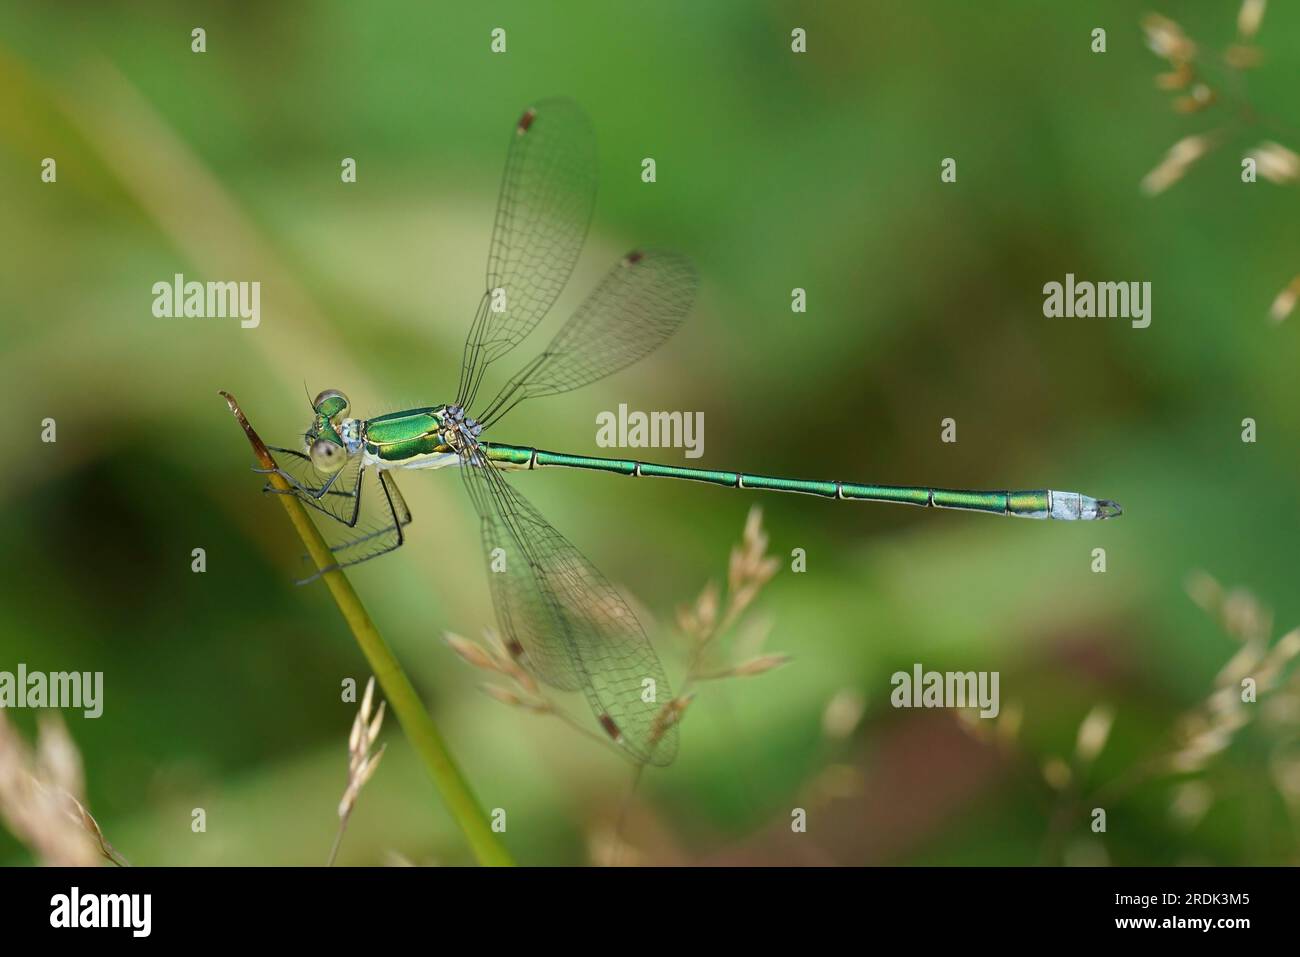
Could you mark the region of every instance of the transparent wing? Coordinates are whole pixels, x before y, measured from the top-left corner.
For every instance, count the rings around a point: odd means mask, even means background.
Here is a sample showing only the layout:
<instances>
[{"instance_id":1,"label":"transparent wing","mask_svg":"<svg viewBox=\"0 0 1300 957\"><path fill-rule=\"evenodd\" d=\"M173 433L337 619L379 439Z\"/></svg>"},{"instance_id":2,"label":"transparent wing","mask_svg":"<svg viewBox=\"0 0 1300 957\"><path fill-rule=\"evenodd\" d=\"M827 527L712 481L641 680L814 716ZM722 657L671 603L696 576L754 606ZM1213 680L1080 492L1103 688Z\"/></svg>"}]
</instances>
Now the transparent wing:
<instances>
[{"instance_id":1,"label":"transparent wing","mask_svg":"<svg viewBox=\"0 0 1300 957\"><path fill-rule=\"evenodd\" d=\"M631 609L603 575L490 465L467 462L460 470L481 521L493 597L501 630L540 680L564 690L582 689L603 730L636 762L669 765L676 756L677 726L662 716L670 714L671 688L658 658Z\"/></svg>"},{"instance_id":2,"label":"transparent wing","mask_svg":"<svg viewBox=\"0 0 1300 957\"><path fill-rule=\"evenodd\" d=\"M362 455L355 455L332 477L316 470L307 456L292 450L273 448L281 473L294 487L291 493L313 509L316 524L340 567L353 565L396 549L404 542L404 527L411 522L411 514L393 476L385 471L361 468ZM263 491L286 495L268 482Z\"/></svg>"},{"instance_id":3,"label":"transparent wing","mask_svg":"<svg viewBox=\"0 0 1300 957\"><path fill-rule=\"evenodd\" d=\"M661 251L632 252L615 266L561 328L543 352L523 367L475 418L486 428L526 398L556 394L582 387L622 369L653 351L677 330L694 302L698 281L691 262L679 254Z\"/></svg>"},{"instance_id":4,"label":"transparent wing","mask_svg":"<svg viewBox=\"0 0 1300 957\"><path fill-rule=\"evenodd\" d=\"M520 342L548 312L571 274L584 242L594 205L596 189L595 138L587 115L570 99L548 99L527 110L517 124L508 153L488 257L486 287L465 346L457 404L464 408L472 402L486 367Z\"/></svg>"},{"instance_id":5,"label":"transparent wing","mask_svg":"<svg viewBox=\"0 0 1300 957\"><path fill-rule=\"evenodd\" d=\"M357 489L360 477L362 456L352 455L343 467L335 474L323 473L316 469L307 455L295 450L271 447L281 474L294 488L301 501L338 522L350 525L354 523L357 513ZM269 493L279 493L269 481L263 490Z\"/></svg>"},{"instance_id":6,"label":"transparent wing","mask_svg":"<svg viewBox=\"0 0 1300 957\"><path fill-rule=\"evenodd\" d=\"M489 584L500 627L513 654L524 654L532 672L543 682L567 692L582 689L582 680L574 663L575 652L569 645L563 623L557 622L550 595L539 583L530 566L532 556L520 545L521 525L499 509L498 496L490 477L470 474L478 469L466 466L461 472L480 518L483 550L487 559Z\"/></svg>"},{"instance_id":7,"label":"transparent wing","mask_svg":"<svg viewBox=\"0 0 1300 957\"><path fill-rule=\"evenodd\" d=\"M394 550L404 544L404 529L411 521L411 514L390 472L373 469L362 473L359 515L356 525L351 527L334 523L320 523L322 532L340 567L354 565Z\"/></svg>"}]
</instances>

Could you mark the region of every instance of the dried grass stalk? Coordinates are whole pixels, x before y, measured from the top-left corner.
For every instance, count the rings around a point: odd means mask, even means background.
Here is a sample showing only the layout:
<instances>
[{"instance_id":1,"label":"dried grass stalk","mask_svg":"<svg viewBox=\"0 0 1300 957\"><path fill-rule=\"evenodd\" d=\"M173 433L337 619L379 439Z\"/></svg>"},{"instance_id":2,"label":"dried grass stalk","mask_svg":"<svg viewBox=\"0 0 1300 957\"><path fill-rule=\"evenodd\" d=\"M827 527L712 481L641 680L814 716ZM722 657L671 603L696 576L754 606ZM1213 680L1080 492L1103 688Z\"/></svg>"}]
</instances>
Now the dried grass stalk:
<instances>
[{"instance_id":1,"label":"dried grass stalk","mask_svg":"<svg viewBox=\"0 0 1300 957\"><path fill-rule=\"evenodd\" d=\"M368 681L361 704L350 731L348 746L349 760L347 785L338 806L339 828L326 866L334 863L351 814L362 789L374 774L386 749L386 744L377 751L371 751L381 728L385 712L386 702L382 702L371 718L375 680L373 675Z\"/></svg>"},{"instance_id":2,"label":"dried grass stalk","mask_svg":"<svg viewBox=\"0 0 1300 957\"><path fill-rule=\"evenodd\" d=\"M42 864L53 866L94 866L104 858L122 867L128 863L106 839L101 828L84 804L84 779L80 754L61 719L55 715L43 716L39 723L35 751L26 744L0 708L0 816L8 828Z\"/></svg>"}]
</instances>

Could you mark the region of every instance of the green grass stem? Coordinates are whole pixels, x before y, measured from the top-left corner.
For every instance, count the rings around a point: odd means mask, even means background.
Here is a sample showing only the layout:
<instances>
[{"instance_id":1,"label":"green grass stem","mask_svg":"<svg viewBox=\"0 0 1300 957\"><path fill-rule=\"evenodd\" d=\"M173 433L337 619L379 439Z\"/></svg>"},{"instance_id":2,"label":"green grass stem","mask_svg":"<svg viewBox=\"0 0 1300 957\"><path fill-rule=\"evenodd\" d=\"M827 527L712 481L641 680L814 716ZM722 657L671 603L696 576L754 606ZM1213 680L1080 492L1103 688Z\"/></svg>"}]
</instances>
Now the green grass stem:
<instances>
[{"instance_id":1,"label":"green grass stem","mask_svg":"<svg viewBox=\"0 0 1300 957\"><path fill-rule=\"evenodd\" d=\"M430 716L396 657L374 624L344 572L335 566L334 556L296 495L276 495L314 562L355 639L367 659L393 713L425 765L448 810L461 829L480 865L511 866L515 862L497 836ZM262 468L276 468L276 462L229 392L221 392L246 435ZM283 477L274 472L268 475L273 486L287 492L292 490Z\"/></svg>"}]
</instances>

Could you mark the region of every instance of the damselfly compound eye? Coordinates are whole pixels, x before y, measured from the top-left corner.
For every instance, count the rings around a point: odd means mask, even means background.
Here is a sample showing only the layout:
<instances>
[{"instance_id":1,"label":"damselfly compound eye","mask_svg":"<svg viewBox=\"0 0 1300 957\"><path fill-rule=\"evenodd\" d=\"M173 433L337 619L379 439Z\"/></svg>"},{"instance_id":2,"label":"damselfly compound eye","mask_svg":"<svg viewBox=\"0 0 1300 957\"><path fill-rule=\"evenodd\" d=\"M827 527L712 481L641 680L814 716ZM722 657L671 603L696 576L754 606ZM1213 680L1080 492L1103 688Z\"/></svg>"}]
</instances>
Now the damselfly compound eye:
<instances>
[{"instance_id":1,"label":"damselfly compound eye","mask_svg":"<svg viewBox=\"0 0 1300 957\"><path fill-rule=\"evenodd\" d=\"M313 402L313 407L316 412L329 420L339 415L346 415L350 405L348 399L341 391L330 389L321 392Z\"/></svg>"},{"instance_id":2,"label":"damselfly compound eye","mask_svg":"<svg viewBox=\"0 0 1300 957\"><path fill-rule=\"evenodd\" d=\"M343 447L327 439L322 438L317 440L311 445L309 453L312 464L320 472L330 474L339 470L345 462L347 457Z\"/></svg>"}]
</instances>

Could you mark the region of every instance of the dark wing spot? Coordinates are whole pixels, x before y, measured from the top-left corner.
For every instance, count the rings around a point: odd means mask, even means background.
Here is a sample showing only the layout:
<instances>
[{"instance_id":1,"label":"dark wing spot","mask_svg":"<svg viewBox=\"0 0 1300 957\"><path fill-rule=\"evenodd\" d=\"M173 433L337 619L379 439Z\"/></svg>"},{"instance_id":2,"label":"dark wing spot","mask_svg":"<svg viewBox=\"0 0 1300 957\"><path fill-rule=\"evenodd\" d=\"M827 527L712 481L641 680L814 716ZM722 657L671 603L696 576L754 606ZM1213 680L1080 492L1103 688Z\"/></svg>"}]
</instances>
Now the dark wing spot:
<instances>
[{"instance_id":1,"label":"dark wing spot","mask_svg":"<svg viewBox=\"0 0 1300 957\"><path fill-rule=\"evenodd\" d=\"M607 734L616 742L621 741L622 735L617 725L608 714L600 714L598 717L599 722Z\"/></svg>"}]
</instances>

